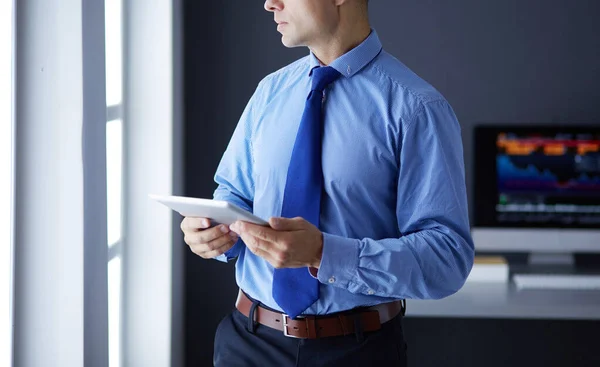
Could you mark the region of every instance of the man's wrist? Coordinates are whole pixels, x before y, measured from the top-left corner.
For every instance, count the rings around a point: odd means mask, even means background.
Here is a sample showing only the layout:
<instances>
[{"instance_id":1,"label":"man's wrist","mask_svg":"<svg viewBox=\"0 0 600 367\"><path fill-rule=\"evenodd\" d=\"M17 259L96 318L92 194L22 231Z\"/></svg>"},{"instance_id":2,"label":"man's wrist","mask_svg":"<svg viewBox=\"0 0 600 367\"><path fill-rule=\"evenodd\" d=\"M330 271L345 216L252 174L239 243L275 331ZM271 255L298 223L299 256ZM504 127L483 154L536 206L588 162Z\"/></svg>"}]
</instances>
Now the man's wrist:
<instances>
[{"instance_id":1,"label":"man's wrist","mask_svg":"<svg viewBox=\"0 0 600 367\"><path fill-rule=\"evenodd\" d=\"M321 262L323 251L323 236L322 232L319 232L319 241L317 253L315 258L308 266L312 268L319 269Z\"/></svg>"}]
</instances>

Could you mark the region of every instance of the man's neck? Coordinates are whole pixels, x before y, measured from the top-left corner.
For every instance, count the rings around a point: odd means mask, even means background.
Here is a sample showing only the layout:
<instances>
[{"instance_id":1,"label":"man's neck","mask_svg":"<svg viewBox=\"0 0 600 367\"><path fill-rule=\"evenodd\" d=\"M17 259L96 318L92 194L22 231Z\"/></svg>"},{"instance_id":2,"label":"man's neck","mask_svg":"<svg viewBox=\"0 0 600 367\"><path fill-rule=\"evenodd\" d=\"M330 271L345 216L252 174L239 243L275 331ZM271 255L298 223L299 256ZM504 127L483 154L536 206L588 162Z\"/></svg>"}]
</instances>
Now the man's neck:
<instances>
[{"instance_id":1,"label":"man's neck","mask_svg":"<svg viewBox=\"0 0 600 367\"><path fill-rule=\"evenodd\" d=\"M328 65L336 59L359 45L368 37L371 31L368 21L364 21L362 22L358 22L351 26L348 24L341 24L333 34L325 40L315 45L308 47L312 52L323 65Z\"/></svg>"}]
</instances>

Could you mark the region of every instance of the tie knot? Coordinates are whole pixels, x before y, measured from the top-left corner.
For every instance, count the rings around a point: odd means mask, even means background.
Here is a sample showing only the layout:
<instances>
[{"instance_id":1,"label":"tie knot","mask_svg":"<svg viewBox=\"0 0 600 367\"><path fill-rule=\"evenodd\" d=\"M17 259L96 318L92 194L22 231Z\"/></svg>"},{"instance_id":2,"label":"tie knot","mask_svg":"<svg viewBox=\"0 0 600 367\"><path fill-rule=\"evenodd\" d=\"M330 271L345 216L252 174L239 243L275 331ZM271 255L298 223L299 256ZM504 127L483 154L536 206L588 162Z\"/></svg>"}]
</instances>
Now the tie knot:
<instances>
[{"instance_id":1,"label":"tie knot","mask_svg":"<svg viewBox=\"0 0 600 367\"><path fill-rule=\"evenodd\" d=\"M321 92L331 83L337 79L341 75L335 68L328 66L326 67L318 67L312 70L312 91L316 91Z\"/></svg>"}]
</instances>

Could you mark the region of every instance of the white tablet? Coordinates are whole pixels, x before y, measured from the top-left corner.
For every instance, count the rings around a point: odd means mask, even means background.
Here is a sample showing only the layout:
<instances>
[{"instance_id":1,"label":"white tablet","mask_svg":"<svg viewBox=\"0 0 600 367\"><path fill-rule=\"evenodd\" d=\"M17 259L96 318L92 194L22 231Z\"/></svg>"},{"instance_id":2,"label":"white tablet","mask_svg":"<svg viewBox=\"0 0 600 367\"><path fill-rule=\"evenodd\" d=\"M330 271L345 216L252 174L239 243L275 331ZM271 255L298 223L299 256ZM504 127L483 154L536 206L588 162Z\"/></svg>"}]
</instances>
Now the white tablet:
<instances>
[{"instance_id":1,"label":"white tablet","mask_svg":"<svg viewBox=\"0 0 600 367\"><path fill-rule=\"evenodd\" d=\"M268 225L268 222L241 208L235 205L225 201L176 196L163 196L150 194L149 197L163 204L184 216L210 218L213 224L224 224L229 225L238 220L240 220L262 225Z\"/></svg>"}]
</instances>

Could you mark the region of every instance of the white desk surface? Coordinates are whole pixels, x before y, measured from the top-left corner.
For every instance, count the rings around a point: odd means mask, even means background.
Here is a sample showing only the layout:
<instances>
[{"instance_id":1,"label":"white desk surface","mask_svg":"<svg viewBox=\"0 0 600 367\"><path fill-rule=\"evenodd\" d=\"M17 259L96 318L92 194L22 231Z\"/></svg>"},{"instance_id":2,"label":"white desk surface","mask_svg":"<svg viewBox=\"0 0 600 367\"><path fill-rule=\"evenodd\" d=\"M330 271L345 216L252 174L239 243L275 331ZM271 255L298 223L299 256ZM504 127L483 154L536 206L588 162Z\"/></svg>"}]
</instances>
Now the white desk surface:
<instances>
[{"instance_id":1,"label":"white desk surface","mask_svg":"<svg viewBox=\"0 0 600 367\"><path fill-rule=\"evenodd\" d=\"M479 283L467 282L463 288L455 294L440 300L407 300L407 310L406 317L479 318L532 319L563 319L600 320L600 291L578 290L517 290L514 283Z\"/></svg>"}]
</instances>

